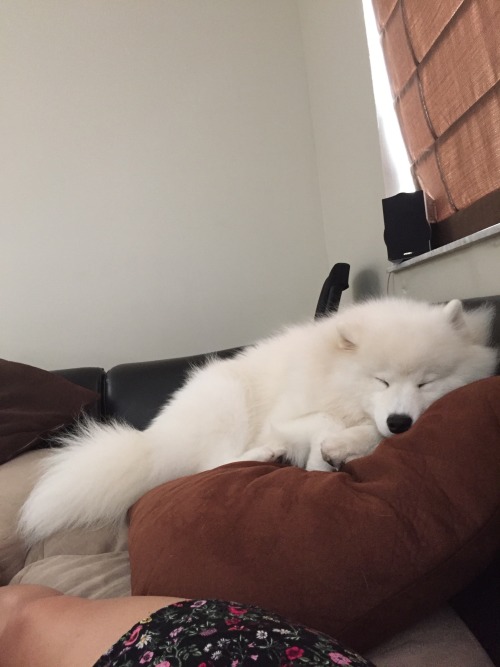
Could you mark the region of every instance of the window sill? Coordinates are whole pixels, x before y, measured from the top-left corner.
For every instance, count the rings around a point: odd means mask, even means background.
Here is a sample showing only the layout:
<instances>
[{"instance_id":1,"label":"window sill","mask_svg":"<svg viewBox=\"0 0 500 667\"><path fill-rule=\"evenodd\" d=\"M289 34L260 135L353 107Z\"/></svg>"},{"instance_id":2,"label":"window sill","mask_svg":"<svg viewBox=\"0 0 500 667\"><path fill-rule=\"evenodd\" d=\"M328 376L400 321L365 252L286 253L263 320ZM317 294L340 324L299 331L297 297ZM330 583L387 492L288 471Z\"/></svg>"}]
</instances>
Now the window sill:
<instances>
[{"instance_id":1,"label":"window sill","mask_svg":"<svg viewBox=\"0 0 500 667\"><path fill-rule=\"evenodd\" d=\"M418 256L398 264L391 264L387 269L387 273L394 273L403 271L407 268L414 266L444 255L452 253L481 241L500 235L500 223L499 223L485 229L474 233L470 235L441 247Z\"/></svg>"}]
</instances>

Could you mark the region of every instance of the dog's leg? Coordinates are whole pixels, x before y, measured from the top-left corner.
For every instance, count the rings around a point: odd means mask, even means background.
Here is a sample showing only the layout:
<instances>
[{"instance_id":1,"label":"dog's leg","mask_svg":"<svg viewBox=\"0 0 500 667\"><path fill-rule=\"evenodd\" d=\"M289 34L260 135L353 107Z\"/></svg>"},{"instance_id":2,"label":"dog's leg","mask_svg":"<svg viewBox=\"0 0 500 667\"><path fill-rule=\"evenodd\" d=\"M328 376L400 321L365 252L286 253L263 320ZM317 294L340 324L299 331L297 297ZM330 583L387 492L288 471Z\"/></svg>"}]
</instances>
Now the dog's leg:
<instances>
[{"instance_id":1,"label":"dog's leg","mask_svg":"<svg viewBox=\"0 0 500 667\"><path fill-rule=\"evenodd\" d=\"M238 461L246 461L269 462L275 461L286 455L286 447L278 445L274 446L261 445L253 448L247 451L235 460Z\"/></svg>"},{"instance_id":2,"label":"dog's leg","mask_svg":"<svg viewBox=\"0 0 500 667\"><path fill-rule=\"evenodd\" d=\"M236 460L241 461L249 461L272 462L284 456L291 464L309 469L320 470L332 470L321 456L320 446L322 441L345 428L342 423L323 413L312 413L304 416L286 420L273 419L265 428L257 440L257 444L241 454ZM309 467L309 461L314 461L314 464ZM315 454L311 460L311 454L313 450Z\"/></svg>"},{"instance_id":3,"label":"dog's leg","mask_svg":"<svg viewBox=\"0 0 500 667\"><path fill-rule=\"evenodd\" d=\"M290 462L301 467L311 470L331 471L331 467L321 455L321 443L343 431L345 427L341 421L325 413L312 413L288 420L273 422L270 430L275 438L282 442L286 448L286 455Z\"/></svg>"},{"instance_id":4,"label":"dog's leg","mask_svg":"<svg viewBox=\"0 0 500 667\"><path fill-rule=\"evenodd\" d=\"M381 439L380 434L372 424L364 424L344 429L339 433L323 440L320 446L322 458L333 467L337 468L343 463L367 455L373 451Z\"/></svg>"},{"instance_id":5,"label":"dog's leg","mask_svg":"<svg viewBox=\"0 0 500 667\"><path fill-rule=\"evenodd\" d=\"M309 454L305 467L309 471L320 471L331 472L335 470L337 466L333 466L324 459L321 451L320 447L312 447Z\"/></svg>"},{"instance_id":6,"label":"dog's leg","mask_svg":"<svg viewBox=\"0 0 500 667\"><path fill-rule=\"evenodd\" d=\"M168 403L145 432L155 445L153 451L153 466L158 484L173 478L195 473L239 460L241 455L250 460L244 448L254 449L257 444L268 444L264 442L256 443L252 437L254 429L252 408L248 403L249 390L235 365L231 361L215 361L195 372L187 383ZM266 460L261 453L260 458L253 460Z\"/></svg>"}]
</instances>

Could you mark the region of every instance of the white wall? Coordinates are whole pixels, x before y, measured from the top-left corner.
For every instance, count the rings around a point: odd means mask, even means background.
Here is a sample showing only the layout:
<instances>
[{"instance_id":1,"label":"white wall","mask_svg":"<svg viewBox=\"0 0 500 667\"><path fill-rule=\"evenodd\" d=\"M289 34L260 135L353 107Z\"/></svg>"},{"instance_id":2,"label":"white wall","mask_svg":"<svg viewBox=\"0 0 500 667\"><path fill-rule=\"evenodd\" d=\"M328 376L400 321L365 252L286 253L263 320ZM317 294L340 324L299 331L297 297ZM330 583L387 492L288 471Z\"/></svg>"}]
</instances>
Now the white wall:
<instances>
[{"instance_id":1,"label":"white wall","mask_svg":"<svg viewBox=\"0 0 500 667\"><path fill-rule=\"evenodd\" d=\"M86 364L109 367L115 363L182 355L250 342L282 323L311 315L331 259L349 260L346 238L336 254L331 231L326 251L299 14L295 3L288 0L57 0L4 0L2 7L1 109L0 290L0 356L51 369ZM344 220L343 211L327 202L325 214ZM366 167L359 165L362 180L367 178Z\"/></svg>"},{"instance_id":2,"label":"white wall","mask_svg":"<svg viewBox=\"0 0 500 667\"><path fill-rule=\"evenodd\" d=\"M371 76L361 0L298 0L303 32L320 186L322 207L329 263L344 262L351 264L351 289L343 295L342 303L372 294L385 293L386 285L387 252L383 239L383 222L381 200L385 195Z\"/></svg>"},{"instance_id":3,"label":"white wall","mask_svg":"<svg viewBox=\"0 0 500 667\"><path fill-rule=\"evenodd\" d=\"M331 265L341 260L351 264L351 287L342 302L384 289L386 264L381 209L383 186L361 0L125 0L105 2L98 0L4 0L3 13L1 140L0 259L0 356L49 368L91 364L108 367L121 362L169 357L249 343L285 323L312 316L321 286Z\"/></svg>"}]
</instances>

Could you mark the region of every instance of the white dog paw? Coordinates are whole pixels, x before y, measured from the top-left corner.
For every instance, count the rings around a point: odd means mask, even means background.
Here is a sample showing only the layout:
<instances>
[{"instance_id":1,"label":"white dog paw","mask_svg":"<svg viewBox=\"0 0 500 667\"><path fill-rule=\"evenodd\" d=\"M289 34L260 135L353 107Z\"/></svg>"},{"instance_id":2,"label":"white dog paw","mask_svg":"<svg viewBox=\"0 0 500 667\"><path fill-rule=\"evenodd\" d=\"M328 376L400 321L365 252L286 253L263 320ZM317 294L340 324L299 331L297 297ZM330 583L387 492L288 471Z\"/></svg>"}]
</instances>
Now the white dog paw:
<instances>
[{"instance_id":1,"label":"white dog paw","mask_svg":"<svg viewBox=\"0 0 500 667\"><path fill-rule=\"evenodd\" d=\"M360 446L360 443L354 438L347 436L342 436L323 442L321 446L321 452L323 460L337 470L345 463L354 459L364 456L370 452L373 448L372 446Z\"/></svg>"},{"instance_id":2,"label":"white dog paw","mask_svg":"<svg viewBox=\"0 0 500 667\"><path fill-rule=\"evenodd\" d=\"M342 465L346 460L340 455L334 454L322 449L322 455L324 462L333 469L338 471Z\"/></svg>"},{"instance_id":3,"label":"white dog paw","mask_svg":"<svg viewBox=\"0 0 500 667\"><path fill-rule=\"evenodd\" d=\"M274 446L264 445L262 446L256 447L244 453L238 460L243 461L272 462L277 461L286 455L286 448L283 446Z\"/></svg>"},{"instance_id":4,"label":"white dog paw","mask_svg":"<svg viewBox=\"0 0 500 667\"><path fill-rule=\"evenodd\" d=\"M314 455L316 454L311 454L308 459L306 465L306 471L316 471L331 472L336 470L335 466L332 466L327 460L320 456Z\"/></svg>"},{"instance_id":5,"label":"white dog paw","mask_svg":"<svg viewBox=\"0 0 500 667\"><path fill-rule=\"evenodd\" d=\"M262 457L261 461L266 462L271 462L276 461L284 457L286 453L286 448L282 446L273 447L269 446L263 446L261 449L262 453Z\"/></svg>"},{"instance_id":6,"label":"white dog paw","mask_svg":"<svg viewBox=\"0 0 500 667\"><path fill-rule=\"evenodd\" d=\"M324 460L337 469L343 464L357 458L363 457L371 453L380 441L380 434L370 425L365 424L348 428L337 434L331 435L323 440L320 447L321 453Z\"/></svg>"}]
</instances>

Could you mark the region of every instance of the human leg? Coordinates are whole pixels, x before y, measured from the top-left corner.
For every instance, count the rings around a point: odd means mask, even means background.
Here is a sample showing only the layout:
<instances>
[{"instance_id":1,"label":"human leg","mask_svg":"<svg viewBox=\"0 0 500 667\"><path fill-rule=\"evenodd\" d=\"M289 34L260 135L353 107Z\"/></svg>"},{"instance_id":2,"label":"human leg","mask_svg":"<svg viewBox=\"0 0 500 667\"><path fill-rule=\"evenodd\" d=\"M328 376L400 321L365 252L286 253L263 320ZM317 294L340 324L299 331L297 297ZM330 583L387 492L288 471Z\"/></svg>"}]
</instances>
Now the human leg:
<instances>
[{"instance_id":1,"label":"human leg","mask_svg":"<svg viewBox=\"0 0 500 667\"><path fill-rule=\"evenodd\" d=\"M2 667L23 667L28 664L35 664L39 667L88 667L139 619L160 608L176 602L179 598L162 596L136 597L90 600L64 595L53 589L43 586L13 585L0 588L0 653Z\"/></svg>"},{"instance_id":2,"label":"human leg","mask_svg":"<svg viewBox=\"0 0 500 667\"><path fill-rule=\"evenodd\" d=\"M0 634L0 653L3 667L23 667L28 664L44 667L119 667L126 665L182 665L186 667L217 661L222 665L251 665L270 667L288 664L302 657L312 666L322 667L326 664L366 667L372 664L329 637L313 631L256 607L215 600L188 600L159 596L117 598L105 600L89 600L62 595L52 589L20 585L0 589L0 611L11 612L4 632Z\"/></svg>"}]
</instances>

